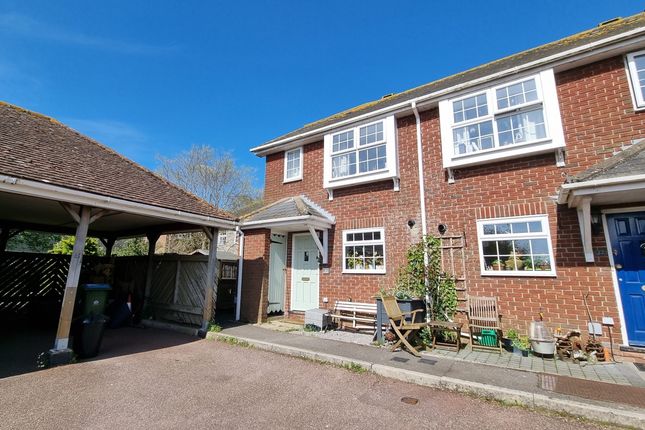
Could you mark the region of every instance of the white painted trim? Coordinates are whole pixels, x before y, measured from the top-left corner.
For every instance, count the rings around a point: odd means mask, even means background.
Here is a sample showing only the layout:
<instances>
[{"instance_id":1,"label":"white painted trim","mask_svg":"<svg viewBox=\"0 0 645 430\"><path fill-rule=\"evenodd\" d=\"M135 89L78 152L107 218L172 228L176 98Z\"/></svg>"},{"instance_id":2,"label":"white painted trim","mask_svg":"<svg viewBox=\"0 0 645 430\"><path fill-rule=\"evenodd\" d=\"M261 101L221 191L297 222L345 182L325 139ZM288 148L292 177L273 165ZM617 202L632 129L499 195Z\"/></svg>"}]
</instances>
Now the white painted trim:
<instances>
[{"instance_id":1,"label":"white painted trim","mask_svg":"<svg viewBox=\"0 0 645 430\"><path fill-rule=\"evenodd\" d=\"M398 166L397 135L396 122L394 116L389 116L367 122L355 124L351 127L329 133L324 136L324 144L323 155L324 159L323 168L323 188L327 189L331 189L384 180L387 179L398 178ZM359 170L360 163L359 158L359 150L366 149L375 146L380 146L385 144L386 156L386 167L380 170L368 172L360 173ZM352 175L336 178L332 178L332 157L345 153L352 153L356 153L356 173ZM383 122L383 129L384 141L377 144L372 144L360 147L360 128L374 124L379 122ZM354 147L345 151L341 151L337 153L332 153L333 145L333 136L348 131L353 131L354 139Z\"/></svg>"},{"instance_id":2,"label":"white painted trim","mask_svg":"<svg viewBox=\"0 0 645 430\"><path fill-rule=\"evenodd\" d=\"M484 84L506 76L512 76L522 72L546 65L550 68L569 64L577 67L575 63L586 59L593 58L608 52L631 49L634 45L638 46L645 42L645 36L639 34L645 32L645 27L641 27L607 38L596 41L527 63L460 84L414 98L384 108L342 121L336 122L298 134L252 148L252 152L259 156L265 156L273 149L290 142L315 136L327 131L378 116L407 111L414 100L417 104L434 102L439 98L466 89L472 88L479 84Z\"/></svg>"},{"instance_id":3,"label":"white painted trim","mask_svg":"<svg viewBox=\"0 0 645 430\"><path fill-rule=\"evenodd\" d=\"M603 179L569 183L561 185L559 190L557 203L562 204L569 203L569 207L576 207L572 197L610 192L627 191L645 187L645 174L641 175L633 175L614 178ZM637 182L643 182L643 184L632 184Z\"/></svg>"},{"instance_id":4,"label":"white painted trim","mask_svg":"<svg viewBox=\"0 0 645 430\"><path fill-rule=\"evenodd\" d=\"M590 263L594 262L594 257L592 243L591 218L591 197L585 197L581 199L580 205L577 207L577 211L580 233L586 262Z\"/></svg>"},{"instance_id":5,"label":"white painted trim","mask_svg":"<svg viewBox=\"0 0 645 430\"><path fill-rule=\"evenodd\" d=\"M613 249L609 232L606 214L603 210L602 217L603 227L610 265L612 281L615 295L616 303L618 310L621 327L621 335L623 345L629 345L627 334L626 322L623 309L622 300L620 293L620 288L615 267L613 255ZM632 210L624 208L621 212L628 212Z\"/></svg>"},{"instance_id":6,"label":"white painted trim","mask_svg":"<svg viewBox=\"0 0 645 430\"><path fill-rule=\"evenodd\" d=\"M560 117L560 111L553 69L547 69L536 74L535 72L519 77L515 76L511 81L498 82L494 85L447 99L439 100L440 128L442 150L443 168L462 167L492 162L535 154L548 152L565 147L564 133ZM542 109L546 133L546 137L541 139L532 141L500 146L497 125L497 120L511 114L531 111L537 108ZM462 154L455 154L454 147L453 133L454 129L485 121L490 121L492 125L493 148ZM496 90L524 81L533 79L536 88L537 100L519 105L502 109L497 108ZM453 103L460 100L482 94L486 96L488 111L487 115L471 120L454 123Z\"/></svg>"},{"instance_id":7,"label":"white painted trim","mask_svg":"<svg viewBox=\"0 0 645 430\"><path fill-rule=\"evenodd\" d=\"M236 226L236 234L239 234L238 261L238 275L236 297L236 312L235 317L236 321L239 321L241 317L241 306L242 284L243 273L244 257L244 233L239 226Z\"/></svg>"},{"instance_id":8,"label":"white painted trim","mask_svg":"<svg viewBox=\"0 0 645 430\"><path fill-rule=\"evenodd\" d=\"M341 265L343 274L380 275L387 273L386 240L385 231L384 227L374 227L372 228L365 228L344 230L341 232L342 236L342 240ZM357 245L364 244L383 244L383 269L371 270L345 269L345 256L347 242L346 241L346 234L351 233L374 232L376 231L380 232L381 236L381 240L376 240L356 242Z\"/></svg>"},{"instance_id":9,"label":"white painted trim","mask_svg":"<svg viewBox=\"0 0 645 430\"><path fill-rule=\"evenodd\" d=\"M640 212L645 211L645 206L634 206L636 207L622 208L617 208L603 209L602 208L601 213L606 214L610 214L636 212Z\"/></svg>"},{"instance_id":10,"label":"white painted trim","mask_svg":"<svg viewBox=\"0 0 645 430\"><path fill-rule=\"evenodd\" d=\"M312 237L310 232L305 233L295 233L291 234L292 246L291 260L291 278L289 311L303 311L300 309L294 309L293 305L294 301L293 299L295 279L294 272L295 274L294 265L294 259L296 247L295 236L307 236ZM320 302L320 269L318 269L317 286L317 290L318 302ZM289 260L289 258L286 259Z\"/></svg>"},{"instance_id":11,"label":"white painted trim","mask_svg":"<svg viewBox=\"0 0 645 430\"><path fill-rule=\"evenodd\" d=\"M627 74L628 74L628 78L633 105L635 110L640 110L645 109L645 98L640 87L635 62L635 56L645 56L645 50L628 53L625 57Z\"/></svg>"},{"instance_id":12,"label":"white painted trim","mask_svg":"<svg viewBox=\"0 0 645 430\"><path fill-rule=\"evenodd\" d=\"M490 218L476 219L479 258L480 260L480 276L486 276L525 277L557 277L557 271L550 230L549 219L548 214L537 214L533 215L510 217ZM485 270L485 263L483 249L483 240L513 240L528 239L530 238L546 238L551 260L551 271L519 271L515 270L511 271L489 271ZM514 222L530 222L532 221L541 221L543 230L543 233L532 233L508 234L508 239L501 238L497 235L488 236L484 236L483 231L483 225L487 223Z\"/></svg>"},{"instance_id":13,"label":"white painted trim","mask_svg":"<svg viewBox=\"0 0 645 430\"><path fill-rule=\"evenodd\" d=\"M325 229L330 228L334 223L325 218L309 215L303 215L303 216L279 218L268 220L260 220L256 221L242 222L241 227L243 229L268 228L288 227L297 224L302 225L303 230L307 229L306 225L309 224L318 228Z\"/></svg>"},{"instance_id":14,"label":"white painted trim","mask_svg":"<svg viewBox=\"0 0 645 430\"><path fill-rule=\"evenodd\" d=\"M411 105L415 116L416 128L417 150L418 173L419 187L419 197L421 213L422 229L422 235L423 237L427 236L427 220L425 198L425 185L423 169L423 157L422 136L421 121L418 109L415 101ZM428 261L428 257L427 252L424 252L424 261L427 267Z\"/></svg>"},{"instance_id":15,"label":"white painted trim","mask_svg":"<svg viewBox=\"0 0 645 430\"><path fill-rule=\"evenodd\" d=\"M238 224L234 221L206 216L120 199L67 188L45 183L0 175L0 191L41 198L61 202L106 209L149 217L159 218L177 222L183 222L203 226L223 228L233 228Z\"/></svg>"},{"instance_id":16,"label":"white painted trim","mask_svg":"<svg viewBox=\"0 0 645 430\"><path fill-rule=\"evenodd\" d=\"M304 152L302 146L296 148L285 151L283 161L284 168L283 177L283 183L287 183L292 182L299 181L303 179L303 156ZM299 154L299 174L291 178L287 178L287 166L288 154L292 153L297 151Z\"/></svg>"}]
</instances>

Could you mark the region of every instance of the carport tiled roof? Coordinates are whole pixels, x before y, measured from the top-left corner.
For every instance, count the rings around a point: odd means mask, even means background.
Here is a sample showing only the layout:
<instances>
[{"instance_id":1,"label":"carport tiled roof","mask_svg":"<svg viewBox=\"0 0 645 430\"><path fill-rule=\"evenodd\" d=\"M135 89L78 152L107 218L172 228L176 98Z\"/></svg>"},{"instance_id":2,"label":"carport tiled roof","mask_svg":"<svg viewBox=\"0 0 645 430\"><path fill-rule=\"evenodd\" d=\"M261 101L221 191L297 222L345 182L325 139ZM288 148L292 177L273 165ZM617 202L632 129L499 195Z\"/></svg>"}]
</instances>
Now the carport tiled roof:
<instances>
[{"instance_id":1,"label":"carport tiled roof","mask_svg":"<svg viewBox=\"0 0 645 430\"><path fill-rule=\"evenodd\" d=\"M261 150L263 146L294 137L307 132L342 121L415 99L415 98L460 85L501 72L534 62L541 59L565 52L571 49L612 37L645 26L645 12L631 16L608 21L594 28L564 38L557 41L536 47L471 69L463 72L440 79L402 92L388 95L377 100L368 102L352 108L305 125L300 128L273 139L252 150L254 151Z\"/></svg>"},{"instance_id":2,"label":"carport tiled roof","mask_svg":"<svg viewBox=\"0 0 645 430\"><path fill-rule=\"evenodd\" d=\"M617 178L621 177L645 174L645 138L635 141L632 145L575 176L571 177L567 180L568 183Z\"/></svg>"},{"instance_id":3,"label":"carport tiled roof","mask_svg":"<svg viewBox=\"0 0 645 430\"><path fill-rule=\"evenodd\" d=\"M83 135L52 118L0 101L0 174L23 179L42 182L71 189L194 214L224 219L233 219L232 215L222 211L92 139Z\"/></svg>"},{"instance_id":4,"label":"carport tiled roof","mask_svg":"<svg viewBox=\"0 0 645 430\"><path fill-rule=\"evenodd\" d=\"M290 218L309 215L327 219L333 222L335 218L326 211L314 203L305 196L301 195L284 198L261 208L242 217L242 222L262 221L266 221L284 218Z\"/></svg>"}]
</instances>

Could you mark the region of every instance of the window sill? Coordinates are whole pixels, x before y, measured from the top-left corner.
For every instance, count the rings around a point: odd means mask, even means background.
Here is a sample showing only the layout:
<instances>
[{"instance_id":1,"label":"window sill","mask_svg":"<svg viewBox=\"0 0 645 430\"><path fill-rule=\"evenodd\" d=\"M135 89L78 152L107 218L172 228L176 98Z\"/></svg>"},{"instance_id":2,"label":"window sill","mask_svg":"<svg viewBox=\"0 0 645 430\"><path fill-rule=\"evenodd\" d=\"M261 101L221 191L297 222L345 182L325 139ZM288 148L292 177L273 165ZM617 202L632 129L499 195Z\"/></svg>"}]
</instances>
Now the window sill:
<instances>
[{"instance_id":1,"label":"window sill","mask_svg":"<svg viewBox=\"0 0 645 430\"><path fill-rule=\"evenodd\" d=\"M295 182L302 181L303 178L301 177L296 177L298 178L284 179L282 184Z\"/></svg>"},{"instance_id":2,"label":"window sill","mask_svg":"<svg viewBox=\"0 0 645 430\"><path fill-rule=\"evenodd\" d=\"M564 142L555 142L551 139L546 139L540 141L528 143L509 145L493 149L471 153L458 155L444 160L444 168L453 168L470 166L497 162L509 159L518 158L550 152L560 148L565 148Z\"/></svg>"},{"instance_id":3,"label":"window sill","mask_svg":"<svg viewBox=\"0 0 645 430\"><path fill-rule=\"evenodd\" d=\"M480 272L481 276L506 277L547 277L556 278L557 276L555 272L549 271L550 272L544 271L507 271L501 270L503 271L484 271Z\"/></svg>"},{"instance_id":4,"label":"window sill","mask_svg":"<svg viewBox=\"0 0 645 430\"><path fill-rule=\"evenodd\" d=\"M356 270L344 269L341 274L350 274L369 275L382 275L386 274L386 270Z\"/></svg>"},{"instance_id":5,"label":"window sill","mask_svg":"<svg viewBox=\"0 0 645 430\"><path fill-rule=\"evenodd\" d=\"M388 170L380 170L382 171L372 172L354 176L334 179L325 181L324 186L325 189L334 189L356 185L365 184L386 180L398 179L398 175L394 174Z\"/></svg>"}]
</instances>

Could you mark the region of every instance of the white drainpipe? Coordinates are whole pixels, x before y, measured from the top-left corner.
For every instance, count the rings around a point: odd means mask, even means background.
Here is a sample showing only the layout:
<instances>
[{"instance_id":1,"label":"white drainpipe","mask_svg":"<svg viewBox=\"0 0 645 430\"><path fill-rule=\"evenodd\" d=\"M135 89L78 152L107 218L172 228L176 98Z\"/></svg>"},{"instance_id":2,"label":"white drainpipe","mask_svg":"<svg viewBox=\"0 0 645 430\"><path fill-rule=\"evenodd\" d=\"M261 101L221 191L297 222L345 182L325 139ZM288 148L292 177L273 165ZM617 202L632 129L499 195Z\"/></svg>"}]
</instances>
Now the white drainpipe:
<instances>
[{"instance_id":1,"label":"white drainpipe","mask_svg":"<svg viewBox=\"0 0 645 430\"><path fill-rule=\"evenodd\" d=\"M244 242L244 234L238 225L236 228L236 233L239 237L239 248L238 252L239 256L238 261L238 272L236 300L236 312L235 317L236 321L240 321L241 305L242 279L243 271L243 264Z\"/></svg>"},{"instance_id":2,"label":"white drainpipe","mask_svg":"<svg viewBox=\"0 0 645 430\"><path fill-rule=\"evenodd\" d=\"M422 136L420 115L415 101L412 101L411 105L416 121L416 132L417 146L418 168L419 194L421 214L422 236L424 242L427 235L426 204L425 203L425 189L423 169ZM429 306L431 298L428 293L426 296L426 318L429 322L431 318L429 312L430 308ZM429 264L429 257L424 245L424 264L426 271ZM429 281L426 274L424 281L426 288L427 292Z\"/></svg>"}]
</instances>

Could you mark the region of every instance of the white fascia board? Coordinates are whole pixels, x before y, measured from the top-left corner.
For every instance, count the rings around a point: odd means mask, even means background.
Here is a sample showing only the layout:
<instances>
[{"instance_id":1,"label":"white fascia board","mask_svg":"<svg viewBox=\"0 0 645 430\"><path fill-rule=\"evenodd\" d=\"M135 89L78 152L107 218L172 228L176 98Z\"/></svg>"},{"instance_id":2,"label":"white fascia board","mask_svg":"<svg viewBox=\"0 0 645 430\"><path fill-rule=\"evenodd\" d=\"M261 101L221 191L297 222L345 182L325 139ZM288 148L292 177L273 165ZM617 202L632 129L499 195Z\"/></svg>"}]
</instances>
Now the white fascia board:
<instances>
[{"instance_id":1,"label":"white fascia board","mask_svg":"<svg viewBox=\"0 0 645 430\"><path fill-rule=\"evenodd\" d=\"M621 177L570 183L561 185L557 200L559 204L564 204L572 200L577 197L612 192L627 191L645 188L645 175L634 175Z\"/></svg>"},{"instance_id":2,"label":"white fascia board","mask_svg":"<svg viewBox=\"0 0 645 430\"><path fill-rule=\"evenodd\" d=\"M236 221L206 216L120 199L67 188L41 182L16 178L0 174L0 191L56 201L105 209L148 217L163 219L176 222L183 222L203 226L232 229L237 225Z\"/></svg>"},{"instance_id":3,"label":"white fascia board","mask_svg":"<svg viewBox=\"0 0 645 430\"><path fill-rule=\"evenodd\" d=\"M303 215L303 216L279 218L267 220L264 220L241 222L241 229L271 228L284 227L298 225L302 225L303 230L307 230L307 225L309 225L323 229L331 228L334 223L327 219L309 215Z\"/></svg>"},{"instance_id":4,"label":"white fascia board","mask_svg":"<svg viewBox=\"0 0 645 430\"><path fill-rule=\"evenodd\" d=\"M524 71L547 65L551 68L555 68L560 65L577 62L586 58L595 56L611 50L622 49L645 42L645 36L635 37L644 32L645 26L624 33L597 41L515 67L508 69L470 81L408 100L371 112L345 120L337 122L273 142L254 147L250 151L258 156L263 157L271 153L274 149L290 142L312 137L343 126L382 115L411 111L412 102L420 106L424 104L437 101L447 95L482 84L497 80L503 77L517 74Z\"/></svg>"}]
</instances>

